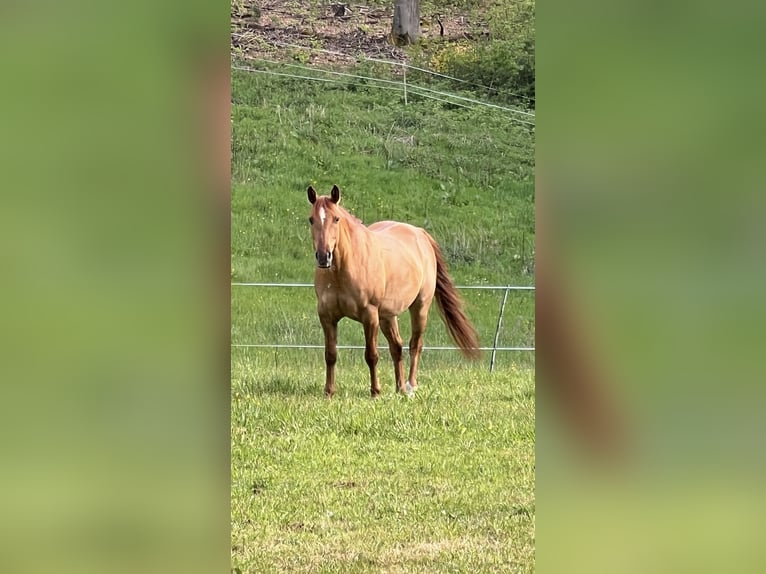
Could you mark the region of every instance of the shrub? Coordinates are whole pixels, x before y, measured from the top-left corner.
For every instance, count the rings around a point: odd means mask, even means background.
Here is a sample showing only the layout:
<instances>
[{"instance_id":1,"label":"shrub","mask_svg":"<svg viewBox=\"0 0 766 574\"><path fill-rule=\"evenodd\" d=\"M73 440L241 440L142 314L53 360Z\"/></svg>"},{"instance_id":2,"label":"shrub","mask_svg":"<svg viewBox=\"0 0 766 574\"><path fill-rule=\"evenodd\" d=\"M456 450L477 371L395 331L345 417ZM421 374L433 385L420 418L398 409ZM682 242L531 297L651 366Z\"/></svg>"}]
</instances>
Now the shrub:
<instances>
[{"instance_id":1,"label":"shrub","mask_svg":"<svg viewBox=\"0 0 766 574\"><path fill-rule=\"evenodd\" d=\"M489 36L477 43L459 42L448 45L433 54L430 63L436 70L487 87L489 95L503 101L534 107L535 89L535 0L502 0L494 3L488 14Z\"/></svg>"}]
</instances>

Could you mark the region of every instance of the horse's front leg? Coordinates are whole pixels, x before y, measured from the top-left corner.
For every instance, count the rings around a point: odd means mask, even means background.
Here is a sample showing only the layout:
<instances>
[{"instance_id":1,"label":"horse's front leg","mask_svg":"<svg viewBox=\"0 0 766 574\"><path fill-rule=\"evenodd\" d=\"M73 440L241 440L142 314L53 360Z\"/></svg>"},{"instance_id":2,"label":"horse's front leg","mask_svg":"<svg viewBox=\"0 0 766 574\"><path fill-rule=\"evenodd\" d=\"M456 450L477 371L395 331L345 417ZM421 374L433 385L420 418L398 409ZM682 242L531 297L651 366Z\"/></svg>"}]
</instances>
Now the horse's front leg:
<instances>
[{"instance_id":1,"label":"horse's front leg","mask_svg":"<svg viewBox=\"0 0 766 574\"><path fill-rule=\"evenodd\" d=\"M327 398L332 398L335 392L335 367L337 359L337 327L338 321L330 318L320 316L320 321L323 327L325 343L326 383L324 391Z\"/></svg>"},{"instance_id":2,"label":"horse's front leg","mask_svg":"<svg viewBox=\"0 0 766 574\"><path fill-rule=\"evenodd\" d=\"M362 322L364 327L365 341L365 359L370 371L371 395L374 398L380 395L381 389L377 374L377 366L379 355L377 347L377 343L379 324L378 310L374 307L369 307L364 316Z\"/></svg>"}]
</instances>

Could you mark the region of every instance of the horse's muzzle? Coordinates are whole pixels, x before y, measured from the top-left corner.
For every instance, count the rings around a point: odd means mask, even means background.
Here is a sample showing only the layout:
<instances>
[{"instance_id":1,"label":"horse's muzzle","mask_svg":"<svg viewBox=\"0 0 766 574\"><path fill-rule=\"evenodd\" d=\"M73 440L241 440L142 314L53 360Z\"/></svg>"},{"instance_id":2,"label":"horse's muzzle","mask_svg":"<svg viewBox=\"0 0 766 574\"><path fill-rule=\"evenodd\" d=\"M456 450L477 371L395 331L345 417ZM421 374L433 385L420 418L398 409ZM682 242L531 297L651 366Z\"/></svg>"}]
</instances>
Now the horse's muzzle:
<instances>
[{"instance_id":1,"label":"horse's muzzle","mask_svg":"<svg viewBox=\"0 0 766 574\"><path fill-rule=\"evenodd\" d=\"M318 268L329 268L331 267L333 255L331 251L321 253L316 251L315 255Z\"/></svg>"}]
</instances>

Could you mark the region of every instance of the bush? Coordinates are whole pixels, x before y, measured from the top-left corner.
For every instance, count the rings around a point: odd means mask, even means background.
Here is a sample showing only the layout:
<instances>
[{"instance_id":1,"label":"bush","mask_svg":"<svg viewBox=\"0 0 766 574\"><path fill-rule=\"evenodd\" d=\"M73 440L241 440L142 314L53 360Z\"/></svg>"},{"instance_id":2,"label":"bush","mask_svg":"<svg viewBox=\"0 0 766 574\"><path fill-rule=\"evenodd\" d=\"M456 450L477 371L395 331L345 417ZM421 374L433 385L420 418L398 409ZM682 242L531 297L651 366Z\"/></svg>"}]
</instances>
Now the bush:
<instances>
[{"instance_id":1,"label":"bush","mask_svg":"<svg viewBox=\"0 0 766 574\"><path fill-rule=\"evenodd\" d=\"M535 0L500 0L489 9L489 36L477 43L463 42L452 43L431 56L430 64L435 70L487 87L488 95L505 102L534 107L535 91Z\"/></svg>"}]
</instances>

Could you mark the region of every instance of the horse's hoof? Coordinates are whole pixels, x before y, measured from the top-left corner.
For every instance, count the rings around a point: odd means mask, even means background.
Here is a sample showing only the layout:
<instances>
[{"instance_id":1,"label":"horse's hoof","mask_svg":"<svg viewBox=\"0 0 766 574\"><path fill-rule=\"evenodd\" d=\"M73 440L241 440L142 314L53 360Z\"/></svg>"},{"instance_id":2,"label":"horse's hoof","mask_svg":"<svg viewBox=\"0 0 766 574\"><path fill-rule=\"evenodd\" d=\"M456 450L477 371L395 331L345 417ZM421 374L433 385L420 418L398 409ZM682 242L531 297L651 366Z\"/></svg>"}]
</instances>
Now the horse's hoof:
<instances>
[{"instance_id":1,"label":"horse's hoof","mask_svg":"<svg viewBox=\"0 0 766 574\"><path fill-rule=\"evenodd\" d=\"M412 387L409 382L407 382L404 389L405 394L409 397L413 397L415 393L416 387Z\"/></svg>"}]
</instances>

